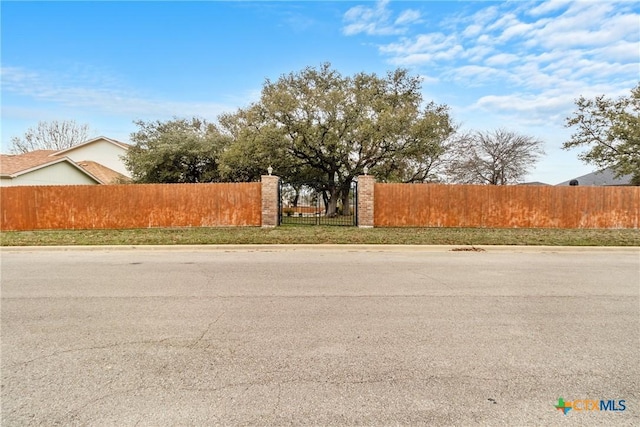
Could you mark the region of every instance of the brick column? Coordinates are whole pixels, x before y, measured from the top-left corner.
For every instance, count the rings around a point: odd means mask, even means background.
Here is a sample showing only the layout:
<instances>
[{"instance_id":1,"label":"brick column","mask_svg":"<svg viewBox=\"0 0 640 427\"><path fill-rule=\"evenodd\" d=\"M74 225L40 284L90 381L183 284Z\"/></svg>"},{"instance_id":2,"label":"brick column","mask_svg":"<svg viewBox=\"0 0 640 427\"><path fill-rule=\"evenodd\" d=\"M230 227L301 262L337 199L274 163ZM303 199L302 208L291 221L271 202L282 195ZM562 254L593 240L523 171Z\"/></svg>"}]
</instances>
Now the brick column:
<instances>
[{"instance_id":1,"label":"brick column","mask_svg":"<svg viewBox=\"0 0 640 427\"><path fill-rule=\"evenodd\" d=\"M374 226L374 190L375 178L370 175L360 175L358 178L358 183L357 187L358 193L357 199L358 205L357 209L358 223L358 227L365 228L370 228Z\"/></svg>"},{"instance_id":2,"label":"brick column","mask_svg":"<svg viewBox=\"0 0 640 427\"><path fill-rule=\"evenodd\" d=\"M270 175L261 175L262 188L261 192L262 204L262 227L275 227L278 225L279 205L278 195L279 177Z\"/></svg>"}]
</instances>

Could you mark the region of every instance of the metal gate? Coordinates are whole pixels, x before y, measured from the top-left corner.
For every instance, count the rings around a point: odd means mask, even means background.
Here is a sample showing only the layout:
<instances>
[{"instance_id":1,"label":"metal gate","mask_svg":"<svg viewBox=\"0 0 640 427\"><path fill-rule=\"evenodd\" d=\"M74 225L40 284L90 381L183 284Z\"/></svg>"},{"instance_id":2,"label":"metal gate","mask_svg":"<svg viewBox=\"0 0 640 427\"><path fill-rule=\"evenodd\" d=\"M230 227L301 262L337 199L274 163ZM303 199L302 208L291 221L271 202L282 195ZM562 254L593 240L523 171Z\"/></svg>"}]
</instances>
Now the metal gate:
<instances>
[{"instance_id":1,"label":"metal gate","mask_svg":"<svg viewBox=\"0 0 640 427\"><path fill-rule=\"evenodd\" d=\"M336 205L335 212L329 212L329 199L327 191L317 189L317 186L310 184L298 184L280 183L279 192L279 225L316 225L339 226L357 226L357 182L353 181L351 185L347 196L339 195Z\"/></svg>"}]
</instances>

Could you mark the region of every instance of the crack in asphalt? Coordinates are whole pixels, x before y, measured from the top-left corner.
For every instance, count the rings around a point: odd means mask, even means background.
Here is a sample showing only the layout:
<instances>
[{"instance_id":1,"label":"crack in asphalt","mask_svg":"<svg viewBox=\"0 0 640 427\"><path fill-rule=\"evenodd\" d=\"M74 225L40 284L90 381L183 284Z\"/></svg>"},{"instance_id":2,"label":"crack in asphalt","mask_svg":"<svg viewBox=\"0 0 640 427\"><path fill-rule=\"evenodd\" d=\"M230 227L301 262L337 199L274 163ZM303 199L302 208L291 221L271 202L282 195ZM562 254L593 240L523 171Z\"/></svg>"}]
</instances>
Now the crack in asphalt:
<instances>
[{"instance_id":1,"label":"crack in asphalt","mask_svg":"<svg viewBox=\"0 0 640 427\"><path fill-rule=\"evenodd\" d=\"M187 347L191 349L193 349L204 337L209 331L214 324L216 324L225 313L224 310L223 312L219 314L217 318L208 324L208 325L198 338L191 344Z\"/></svg>"},{"instance_id":2,"label":"crack in asphalt","mask_svg":"<svg viewBox=\"0 0 640 427\"><path fill-rule=\"evenodd\" d=\"M36 361L50 358L69 353L96 350L101 350L132 345L145 344L161 344L166 342L171 338L165 338L158 340L146 340L121 342L95 346L75 348L62 350L32 358L28 360L17 362L5 367L5 369L12 369L16 367L24 367ZM214 324L216 324L225 313L223 311L214 321L210 322L203 332L190 344L186 346L172 346L175 347L185 347L191 349L195 348L197 344L201 342Z\"/></svg>"},{"instance_id":3,"label":"crack in asphalt","mask_svg":"<svg viewBox=\"0 0 640 427\"><path fill-rule=\"evenodd\" d=\"M62 350L33 358L28 360L14 363L4 368L6 369L11 369L18 366L24 367L36 361L58 356L62 354L85 351L98 350L141 344L159 344L168 341L170 338L164 338L160 340L153 340L131 341L110 344L98 346L85 347Z\"/></svg>"},{"instance_id":4,"label":"crack in asphalt","mask_svg":"<svg viewBox=\"0 0 640 427\"><path fill-rule=\"evenodd\" d=\"M76 420L84 410L100 402L116 396L124 396L143 391L154 391L193 392L198 393L209 392L218 392L236 388L243 388L243 393L255 386L276 385L278 389L272 409L272 415L276 415L281 408L283 391L281 386L292 384L316 384L337 386L379 384L383 383L394 384L405 382L428 382L436 380L447 380L463 378L484 382L489 381L510 381L509 379L497 378L491 378L469 375L432 375L419 377L409 374L398 376L394 376L393 371L385 373L384 378L366 378L350 380L331 380L325 379L303 378L284 380L269 378L254 381L232 382L226 383L216 387L174 387L152 386L138 386L104 393L86 400L66 412L57 422L63 422L63 420ZM19 412L25 406L24 404L6 414L13 415Z\"/></svg>"}]
</instances>

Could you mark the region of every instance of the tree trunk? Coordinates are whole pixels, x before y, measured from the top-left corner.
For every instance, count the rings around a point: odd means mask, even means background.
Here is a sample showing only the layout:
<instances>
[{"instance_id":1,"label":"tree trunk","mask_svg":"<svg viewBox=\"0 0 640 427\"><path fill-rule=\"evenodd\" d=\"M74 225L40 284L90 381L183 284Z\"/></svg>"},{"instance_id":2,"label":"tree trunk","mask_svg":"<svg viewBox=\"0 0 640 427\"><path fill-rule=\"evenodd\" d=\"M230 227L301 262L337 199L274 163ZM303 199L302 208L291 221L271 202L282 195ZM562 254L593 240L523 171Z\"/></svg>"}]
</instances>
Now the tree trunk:
<instances>
[{"instance_id":1,"label":"tree trunk","mask_svg":"<svg viewBox=\"0 0 640 427\"><path fill-rule=\"evenodd\" d=\"M293 201L293 207L297 207L300 195L300 187L294 187L295 195Z\"/></svg>"},{"instance_id":2,"label":"tree trunk","mask_svg":"<svg viewBox=\"0 0 640 427\"><path fill-rule=\"evenodd\" d=\"M324 207L324 214L326 217L328 210L329 202L329 198L328 193L326 190L322 190L321 192L323 205Z\"/></svg>"},{"instance_id":3,"label":"tree trunk","mask_svg":"<svg viewBox=\"0 0 640 427\"><path fill-rule=\"evenodd\" d=\"M334 186L328 190L329 198L327 206L326 215L328 217L333 217L337 216L337 204L339 197L339 193L338 189Z\"/></svg>"},{"instance_id":4,"label":"tree trunk","mask_svg":"<svg viewBox=\"0 0 640 427\"><path fill-rule=\"evenodd\" d=\"M350 192L351 186L349 182L349 185L345 185L342 190L341 194L342 204L342 215L348 216L351 214L350 209Z\"/></svg>"},{"instance_id":5,"label":"tree trunk","mask_svg":"<svg viewBox=\"0 0 640 427\"><path fill-rule=\"evenodd\" d=\"M325 215L328 217L333 217L337 216L337 204L339 196L339 189L336 184L335 181L336 172L330 172L328 175L327 186L328 200L326 203L326 210Z\"/></svg>"}]
</instances>

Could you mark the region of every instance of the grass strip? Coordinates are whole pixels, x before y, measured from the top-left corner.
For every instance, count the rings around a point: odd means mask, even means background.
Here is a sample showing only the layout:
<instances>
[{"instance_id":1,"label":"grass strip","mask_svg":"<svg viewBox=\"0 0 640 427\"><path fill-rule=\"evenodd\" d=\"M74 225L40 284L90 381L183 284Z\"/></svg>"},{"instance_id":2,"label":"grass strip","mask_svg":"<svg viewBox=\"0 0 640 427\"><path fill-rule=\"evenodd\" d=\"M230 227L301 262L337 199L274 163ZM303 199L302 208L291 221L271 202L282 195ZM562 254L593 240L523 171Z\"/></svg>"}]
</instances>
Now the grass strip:
<instances>
[{"instance_id":1,"label":"grass strip","mask_svg":"<svg viewBox=\"0 0 640 427\"><path fill-rule=\"evenodd\" d=\"M56 246L79 245L164 245L223 244L387 244L410 245L535 245L558 246L640 246L640 234L639 230L623 229L500 229L476 228L383 228L361 229L353 227L317 226L281 226L270 229L251 227L215 228L164 228L117 230L66 230L2 232L0 242L1 246Z\"/></svg>"}]
</instances>

